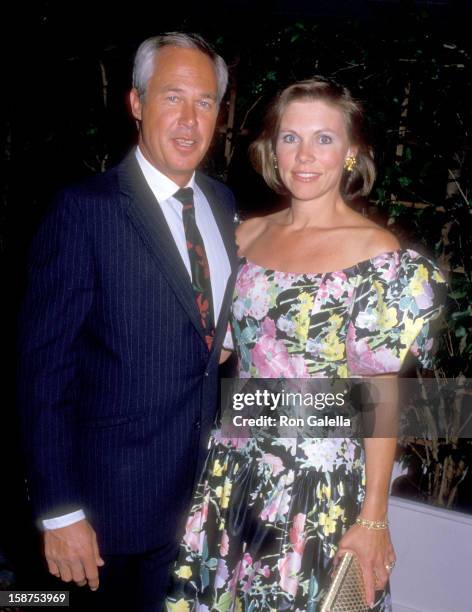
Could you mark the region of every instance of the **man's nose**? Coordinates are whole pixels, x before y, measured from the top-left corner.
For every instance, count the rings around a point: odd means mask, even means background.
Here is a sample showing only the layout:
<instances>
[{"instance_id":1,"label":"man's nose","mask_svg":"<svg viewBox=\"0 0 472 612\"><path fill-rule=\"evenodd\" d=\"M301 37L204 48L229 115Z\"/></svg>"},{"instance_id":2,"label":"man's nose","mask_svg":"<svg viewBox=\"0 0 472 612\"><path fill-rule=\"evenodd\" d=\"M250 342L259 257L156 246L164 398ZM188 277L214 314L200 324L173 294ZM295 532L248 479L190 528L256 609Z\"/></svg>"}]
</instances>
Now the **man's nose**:
<instances>
[{"instance_id":1,"label":"man's nose","mask_svg":"<svg viewBox=\"0 0 472 612\"><path fill-rule=\"evenodd\" d=\"M181 124L187 127L193 127L197 122L197 117L195 108L193 104L186 102L182 106L179 121Z\"/></svg>"}]
</instances>

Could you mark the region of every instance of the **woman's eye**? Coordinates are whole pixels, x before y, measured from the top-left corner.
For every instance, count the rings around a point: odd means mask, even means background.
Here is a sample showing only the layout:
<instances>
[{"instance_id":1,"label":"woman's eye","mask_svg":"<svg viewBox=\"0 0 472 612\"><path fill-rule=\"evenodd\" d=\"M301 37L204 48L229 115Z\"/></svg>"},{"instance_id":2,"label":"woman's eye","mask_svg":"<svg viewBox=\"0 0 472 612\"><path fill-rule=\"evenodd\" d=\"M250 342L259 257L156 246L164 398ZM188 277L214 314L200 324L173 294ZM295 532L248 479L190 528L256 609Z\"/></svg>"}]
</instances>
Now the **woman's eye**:
<instances>
[{"instance_id":1,"label":"woman's eye","mask_svg":"<svg viewBox=\"0 0 472 612\"><path fill-rule=\"evenodd\" d=\"M320 134L319 140L320 144L328 144L332 143L332 137L328 135L324 134L322 134L321 136Z\"/></svg>"},{"instance_id":2,"label":"woman's eye","mask_svg":"<svg viewBox=\"0 0 472 612\"><path fill-rule=\"evenodd\" d=\"M292 134L287 134L282 137L282 141L286 143L293 143L296 141L296 137Z\"/></svg>"}]
</instances>

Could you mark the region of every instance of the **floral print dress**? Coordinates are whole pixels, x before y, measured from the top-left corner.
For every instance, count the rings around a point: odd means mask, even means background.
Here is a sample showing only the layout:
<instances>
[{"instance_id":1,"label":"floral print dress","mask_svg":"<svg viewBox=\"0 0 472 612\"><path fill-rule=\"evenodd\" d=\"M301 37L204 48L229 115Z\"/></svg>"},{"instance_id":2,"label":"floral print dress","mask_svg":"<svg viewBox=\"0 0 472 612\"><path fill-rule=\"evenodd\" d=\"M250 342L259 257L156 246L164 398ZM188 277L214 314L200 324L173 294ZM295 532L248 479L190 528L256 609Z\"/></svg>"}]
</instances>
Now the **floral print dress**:
<instances>
[{"instance_id":1,"label":"floral print dress","mask_svg":"<svg viewBox=\"0 0 472 612\"><path fill-rule=\"evenodd\" d=\"M167 611L243 611L275 610L317 612L330 582L331 562L342 534L354 523L362 505L365 488L363 441L349 438L312 438L304 439L271 437L225 438L219 429L211 437L206 464L195 493L166 603ZM441 313L446 280L433 262L411 250L390 251L337 272L314 274L287 273L269 269L243 259L238 273L232 306L231 327L241 378L290 378L367 376L398 371L410 349L425 367L431 366L430 322ZM375 610L384 612L392 609L389 589L377 593Z\"/></svg>"}]
</instances>

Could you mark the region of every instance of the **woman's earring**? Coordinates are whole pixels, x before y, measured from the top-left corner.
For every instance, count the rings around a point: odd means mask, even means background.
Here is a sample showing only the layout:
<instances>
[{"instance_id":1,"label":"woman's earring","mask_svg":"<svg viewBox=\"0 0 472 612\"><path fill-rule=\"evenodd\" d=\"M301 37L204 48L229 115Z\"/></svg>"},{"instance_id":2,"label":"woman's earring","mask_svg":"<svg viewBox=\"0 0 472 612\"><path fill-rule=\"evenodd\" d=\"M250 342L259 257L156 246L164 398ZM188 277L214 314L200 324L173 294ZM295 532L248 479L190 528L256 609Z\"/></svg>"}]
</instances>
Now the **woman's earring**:
<instances>
[{"instance_id":1,"label":"woman's earring","mask_svg":"<svg viewBox=\"0 0 472 612\"><path fill-rule=\"evenodd\" d=\"M274 168L276 170L278 170L278 166L277 159L276 155L273 152L272 156Z\"/></svg>"},{"instance_id":2,"label":"woman's earring","mask_svg":"<svg viewBox=\"0 0 472 612\"><path fill-rule=\"evenodd\" d=\"M353 171L357 164L357 160L355 156L351 155L350 155L345 158L344 167L348 172L352 172Z\"/></svg>"}]
</instances>

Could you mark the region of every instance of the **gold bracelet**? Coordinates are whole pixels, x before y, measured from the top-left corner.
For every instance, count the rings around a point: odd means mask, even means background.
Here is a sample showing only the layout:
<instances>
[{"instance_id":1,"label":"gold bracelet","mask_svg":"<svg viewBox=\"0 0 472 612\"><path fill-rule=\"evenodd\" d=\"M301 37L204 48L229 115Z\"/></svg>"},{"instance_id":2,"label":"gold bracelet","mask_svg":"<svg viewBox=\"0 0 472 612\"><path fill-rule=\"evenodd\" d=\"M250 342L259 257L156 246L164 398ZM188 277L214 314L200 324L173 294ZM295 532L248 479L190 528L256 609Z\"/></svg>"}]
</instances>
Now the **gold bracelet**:
<instances>
[{"instance_id":1,"label":"gold bracelet","mask_svg":"<svg viewBox=\"0 0 472 612\"><path fill-rule=\"evenodd\" d=\"M356 520L356 524L357 524L368 529L379 530L383 530L388 528L388 520L382 521L374 521L358 517L357 516Z\"/></svg>"}]
</instances>

